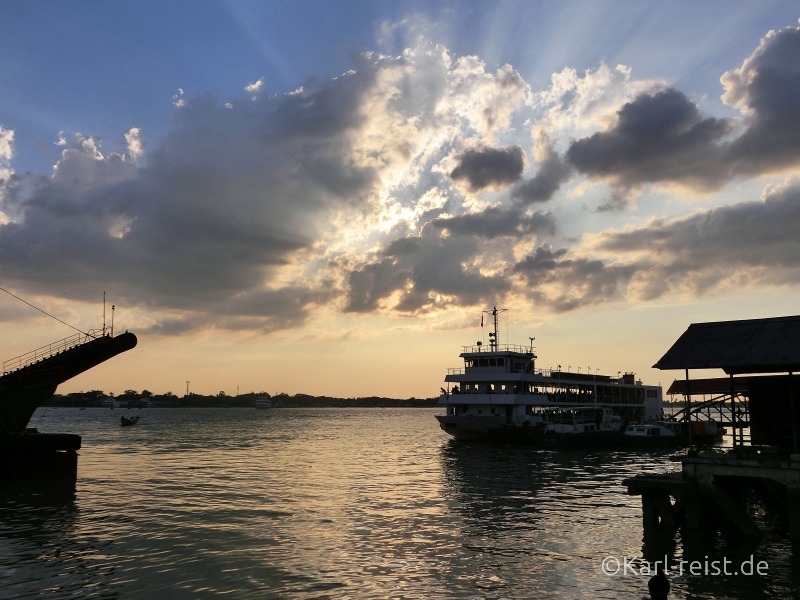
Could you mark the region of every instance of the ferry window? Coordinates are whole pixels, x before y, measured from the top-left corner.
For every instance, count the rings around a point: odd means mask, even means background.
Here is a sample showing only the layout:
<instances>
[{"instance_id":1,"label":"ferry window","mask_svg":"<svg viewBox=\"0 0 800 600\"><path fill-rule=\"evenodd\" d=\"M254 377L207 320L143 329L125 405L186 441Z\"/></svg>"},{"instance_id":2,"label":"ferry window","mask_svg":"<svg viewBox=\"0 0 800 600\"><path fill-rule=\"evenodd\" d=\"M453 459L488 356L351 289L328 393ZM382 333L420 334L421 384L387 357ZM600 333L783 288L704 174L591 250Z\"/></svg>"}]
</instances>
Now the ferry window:
<instances>
[{"instance_id":1,"label":"ferry window","mask_svg":"<svg viewBox=\"0 0 800 600\"><path fill-rule=\"evenodd\" d=\"M480 361L480 366L488 366L488 359L484 358L481 358Z\"/></svg>"}]
</instances>

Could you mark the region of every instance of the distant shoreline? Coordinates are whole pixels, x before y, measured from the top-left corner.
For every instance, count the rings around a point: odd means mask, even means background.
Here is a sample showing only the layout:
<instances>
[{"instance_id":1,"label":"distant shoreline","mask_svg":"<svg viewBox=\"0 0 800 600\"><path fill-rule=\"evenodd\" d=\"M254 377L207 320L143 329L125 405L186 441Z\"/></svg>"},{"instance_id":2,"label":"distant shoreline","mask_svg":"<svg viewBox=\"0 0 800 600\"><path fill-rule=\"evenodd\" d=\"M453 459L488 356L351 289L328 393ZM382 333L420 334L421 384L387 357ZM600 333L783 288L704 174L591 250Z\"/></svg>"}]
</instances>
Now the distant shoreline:
<instances>
[{"instance_id":1,"label":"distant shoreline","mask_svg":"<svg viewBox=\"0 0 800 600\"><path fill-rule=\"evenodd\" d=\"M171 395L149 396L133 395L112 397L103 395L78 393L65 395L56 394L40 406L52 407L111 408L103 404L113 401L118 408L254 408L256 399L266 397L271 399L273 408L301 408L305 407L326 408L373 407L431 408L438 406L438 398L420 399L416 398L400 399L377 397L351 398L340 398L299 394L292 396L281 394L273 396L266 394L247 394L236 396L206 396L195 394L179 397Z\"/></svg>"}]
</instances>

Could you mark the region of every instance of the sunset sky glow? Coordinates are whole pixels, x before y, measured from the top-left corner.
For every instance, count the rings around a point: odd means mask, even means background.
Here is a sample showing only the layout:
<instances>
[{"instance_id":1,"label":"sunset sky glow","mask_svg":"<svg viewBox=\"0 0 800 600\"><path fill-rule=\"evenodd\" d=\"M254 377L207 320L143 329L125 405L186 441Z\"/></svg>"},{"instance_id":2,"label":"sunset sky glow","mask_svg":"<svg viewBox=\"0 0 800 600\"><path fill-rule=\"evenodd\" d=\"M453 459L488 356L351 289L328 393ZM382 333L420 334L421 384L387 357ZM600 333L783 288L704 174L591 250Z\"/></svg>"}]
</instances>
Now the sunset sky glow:
<instances>
[{"instance_id":1,"label":"sunset sky glow","mask_svg":"<svg viewBox=\"0 0 800 600\"><path fill-rule=\"evenodd\" d=\"M633 371L648 384L667 384L683 374L654 371L652 366L691 323L800 314L800 4L782 1L634 2L314 2L170 1L70 2L9 0L0 9L0 230L0 286L79 329L101 328L105 292L107 321L138 336L137 348L61 386L58 391L143 389L208 394L260 391L339 396L431 397L437 394L448 367L460 366L460 347L484 339L480 311L502 306L501 343L527 344L534 336L539 365L605 373ZM0 292L3 361L66 336L74 331Z\"/></svg>"}]
</instances>

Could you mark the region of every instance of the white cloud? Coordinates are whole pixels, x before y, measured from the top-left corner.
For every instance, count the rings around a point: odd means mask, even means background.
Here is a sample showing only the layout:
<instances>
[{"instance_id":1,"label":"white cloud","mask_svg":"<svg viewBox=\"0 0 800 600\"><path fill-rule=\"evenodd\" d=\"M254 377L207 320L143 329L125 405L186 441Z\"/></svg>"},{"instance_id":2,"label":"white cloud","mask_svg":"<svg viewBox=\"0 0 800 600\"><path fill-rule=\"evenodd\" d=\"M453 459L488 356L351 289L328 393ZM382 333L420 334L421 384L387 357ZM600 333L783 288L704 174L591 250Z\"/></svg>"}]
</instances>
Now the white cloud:
<instances>
[{"instance_id":1,"label":"white cloud","mask_svg":"<svg viewBox=\"0 0 800 600\"><path fill-rule=\"evenodd\" d=\"M604 129L616 122L617 112L622 105L642 93L656 91L666 86L665 82L632 79L631 69L623 64L612 68L603 62L597 69L587 69L580 77L574 68L565 68L561 71L552 75L550 87L534 96L537 107L544 111L544 116L534 128L534 137L538 137L541 128L553 135L557 130L563 135L575 137L600 129Z\"/></svg>"},{"instance_id":2,"label":"white cloud","mask_svg":"<svg viewBox=\"0 0 800 600\"><path fill-rule=\"evenodd\" d=\"M14 131L0 127L0 161L7 163L10 161L13 155L13 149Z\"/></svg>"},{"instance_id":3,"label":"white cloud","mask_svg":"<svg viewBox=\"0 0 800 600\"><path fill-rule=\"evenodd\" d=\"M145 152L145 144L141 132L139 128L132 128L124 135L127 145L128 155L135 161L138 161Z\"/></svg>"},{"instance_id":4,"label":"white cloud","mask_svg":"<svg viewBox=\"0 0 800 600\"><path fill-rule=\"evenodd\" d=\"M264 80L265 79L261 78L256 81L252 83L247 85L244 89L251 97L254 101L259 93L265 90L265 85Z\"/></svg>"}]
</instances>

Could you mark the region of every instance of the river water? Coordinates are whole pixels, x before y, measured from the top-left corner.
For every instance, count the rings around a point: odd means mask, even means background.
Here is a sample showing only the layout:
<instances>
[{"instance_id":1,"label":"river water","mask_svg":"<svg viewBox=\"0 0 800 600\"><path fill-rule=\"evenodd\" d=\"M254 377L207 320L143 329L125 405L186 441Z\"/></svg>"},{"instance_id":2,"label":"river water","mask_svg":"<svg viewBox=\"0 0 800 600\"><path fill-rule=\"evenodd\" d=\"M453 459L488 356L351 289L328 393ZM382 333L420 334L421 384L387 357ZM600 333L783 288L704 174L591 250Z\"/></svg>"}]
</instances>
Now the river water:
<instances>
[{"instance_id":1,"label":"river water","mask_svg":"<svg viewBox=\"0 0 800 600\"><path fill-rule=\"evenodd\" d=\"M647 589L647 567L668 554L673 598L755 599L800 597L800 564L778 518L761 514L762 539L748 542L733 533L686 541L680 535L643 540L640 497L627 496L622 480L637 474L678 470L668 453L542 451L530 448L452 442L439 428L432 409L146 409L136 411L50 408L38 410L31 421L40 431L82 434L77 481L65 490L3 483L0 492L0 598L171 598L402 599L642 598ZM728 560L737 566L752 556L754 565L762 562L761 576L677 573L678 560ZM612 576L602 572L606 556L631 566ZM141 414L139 426L119 427L121 414Z\"/></svg>"}]
</instances>

